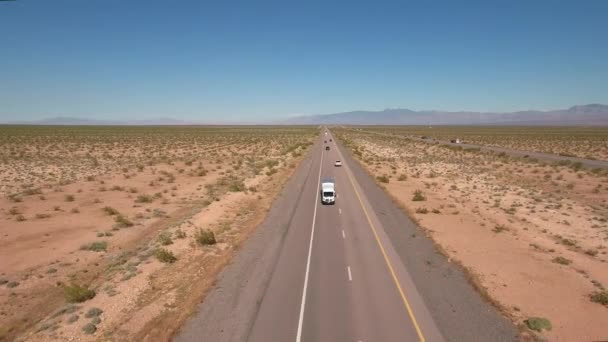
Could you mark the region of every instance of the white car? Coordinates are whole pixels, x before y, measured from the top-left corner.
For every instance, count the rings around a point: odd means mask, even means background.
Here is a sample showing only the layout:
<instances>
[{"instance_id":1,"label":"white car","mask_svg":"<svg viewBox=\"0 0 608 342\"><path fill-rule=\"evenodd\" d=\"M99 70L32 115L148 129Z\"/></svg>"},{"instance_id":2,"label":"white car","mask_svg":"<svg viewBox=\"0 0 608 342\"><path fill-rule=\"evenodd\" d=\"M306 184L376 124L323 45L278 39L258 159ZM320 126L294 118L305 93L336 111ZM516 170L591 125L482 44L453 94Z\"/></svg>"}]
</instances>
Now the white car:
<instances>
[{"instance_id":1,"label":"white car","mask_svg":"<svg viewBox=\"0 0 608 342\"><path fill-rule=\"evenodd\" d=\"M337 160L334 165L336 167L340 167L342 166L342 162L339 160Z\"/></svg>"}]
</instances>

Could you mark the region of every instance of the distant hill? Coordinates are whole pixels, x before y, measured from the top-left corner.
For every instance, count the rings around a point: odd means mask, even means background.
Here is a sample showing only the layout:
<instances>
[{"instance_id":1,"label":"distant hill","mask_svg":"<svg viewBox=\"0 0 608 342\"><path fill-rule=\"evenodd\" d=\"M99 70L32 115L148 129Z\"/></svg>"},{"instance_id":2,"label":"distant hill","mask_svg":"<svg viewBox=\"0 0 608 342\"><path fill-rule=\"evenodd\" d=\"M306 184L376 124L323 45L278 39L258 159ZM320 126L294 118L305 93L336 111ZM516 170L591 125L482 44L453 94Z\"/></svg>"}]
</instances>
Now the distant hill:
<instances>
[{"instance_id":1,"label":"distant hill","mask_svg":"<svg viewBox=\"0 0 608 342\"><path fill-rule=\"evenodd\" d=\"M301 116L282 121L281 124L340 124L363 125L604 125L608 126L608 105L590 104L588 105L574 106L568 109L545 111L523 111L507 113L477 112L418 111L414 111L407 109L388 109L381 111L355 111L332 114Z\"/></svg>"},{"instance_id":2,"label":"distant hill","mask_svg":"<svg viewBox=\"0 0 608 342\"><path fill-rule=\"evenodd\" d=\"M211 121L184 121L171 118L162 118L142 120L107 120L85 119L70 117L56 117L42 120L30 121L12 121L3 123L10 124L51 125L226 125L246 125L267 124L296 125L305 124L316 125L320 124L335 125L493 125L573 125L608 126L608 106L600 104L577 105L567 109L547 111L523 111L507 113L478 112L416 111L405 109L388 109L381 111L355 111L331 114L300 116L273 122L262 122L226 120L221 118L215 118Z\"/></svg>"},{"instance_id":3,"label":"distant hill","mask_svg":"<svg viewBox=\"0 0 608 342\"><path fill-rule=\"evenodd\" d=\"M55 117L46 119L33 121L18 121L10 122L10 124L48 125L71 126L103 125L189 125L195 123L168 118L163 118L143 120L132 120L128 121L112 120L105 120L85 119L69 117Z\"/></svg>"}]
</instances>

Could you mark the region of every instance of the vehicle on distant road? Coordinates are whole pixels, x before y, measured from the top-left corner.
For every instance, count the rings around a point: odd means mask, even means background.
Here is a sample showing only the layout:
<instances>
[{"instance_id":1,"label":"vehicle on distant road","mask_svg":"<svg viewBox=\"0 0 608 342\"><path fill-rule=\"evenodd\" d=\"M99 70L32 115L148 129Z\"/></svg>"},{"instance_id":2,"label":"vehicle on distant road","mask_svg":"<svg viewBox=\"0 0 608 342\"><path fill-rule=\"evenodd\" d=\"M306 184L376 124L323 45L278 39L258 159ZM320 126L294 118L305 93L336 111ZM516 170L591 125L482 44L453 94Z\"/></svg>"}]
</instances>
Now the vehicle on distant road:
<instances>
[{"instance_id":1,"label":"vehicle on distant road","mask_svg":"<svg viewBox=\"0 0 608 342\"><path fill-rule=\"evenodd\" d=\"M460 144L461 142L461 140L457 138L458 139L454 139L450 140L451 143Z\"/></svg>"},{"instance_id":2,"label":"vehicle on distant road","mask_svg":"<svg viewBox=\"0 0 608 342\"><path fill-rule=\"evenodd\" d=\"M326 146L325 150L330 150L330 147L328 146Z\"/></svg>"},{"instance_id":3,"label":"vehicle on distant road","mask_svg":"<svg viewBox=\"0 0 608 342\"><path fill-rule=\"evenodd\" d=\"M334 180L329 178L328 179L324 179L321 184L321 200L322 204L335 204L336 197L335 184Z\"/></svg>"},{"instance_id":4,"label":"vehicle on distant road","mask_svg":"<svg viewBox=\"0 0 608 342\"><path fill-rule=\"evenodd\" d=\"M332 142L333 141L330 137L329 141Z\"/></svg>"},{"instance_id":5,"label":"vehicle on distant road","mask_svg":"<svg viewBox=\"0 0 608 342\"><path fill-rule=\"evenodd\" d=\"M336 167L340 167L342 166L342 162L340 160L336 160L334 166Z\"/></svg>"},{"instance_id":6,"label":"vehicle on distant road","mask_svg":"<svg viewBox=\"0 0 608 342\"><path fill-rule=\"evenodd\" d=\"M324 143L327 143L327 140L324 140Z\"/></svg>"}]
</instances>

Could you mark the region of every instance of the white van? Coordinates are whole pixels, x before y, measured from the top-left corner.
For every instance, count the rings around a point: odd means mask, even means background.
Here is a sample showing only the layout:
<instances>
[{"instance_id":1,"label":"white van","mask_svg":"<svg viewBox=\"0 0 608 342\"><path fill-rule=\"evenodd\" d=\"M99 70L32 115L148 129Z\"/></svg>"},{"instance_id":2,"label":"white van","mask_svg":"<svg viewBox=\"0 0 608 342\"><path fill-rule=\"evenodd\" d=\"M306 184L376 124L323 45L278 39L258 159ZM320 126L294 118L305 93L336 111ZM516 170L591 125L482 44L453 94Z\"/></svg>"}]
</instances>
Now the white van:
<instances>
[{"instance_id":1,"label":"white van","mask_svg":"<svg viewBox=\"0 0 608 342\"><path fill-rule=\"evenodd\" d=\"M336 195L335 188L335 182L331 179L325 179L321 184L321 200L322 204L335 204Z\"/></svg>"}]
</instances>

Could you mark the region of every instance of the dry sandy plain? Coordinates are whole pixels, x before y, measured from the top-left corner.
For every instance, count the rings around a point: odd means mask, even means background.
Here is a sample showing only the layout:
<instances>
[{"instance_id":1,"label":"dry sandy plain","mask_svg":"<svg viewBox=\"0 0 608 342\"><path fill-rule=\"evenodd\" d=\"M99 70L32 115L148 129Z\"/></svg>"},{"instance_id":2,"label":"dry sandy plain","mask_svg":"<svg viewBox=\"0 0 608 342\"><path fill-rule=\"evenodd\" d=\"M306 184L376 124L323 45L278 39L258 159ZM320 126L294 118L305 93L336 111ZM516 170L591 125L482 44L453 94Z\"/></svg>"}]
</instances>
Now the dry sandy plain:
<instances>
[{"instance_id":1,"label":"dry sandy plain","mask_svg":"<svg viewBox=\"0 0 608 342\"><path fill-rule=\"evenodd\" d=\"M168 339L200 301L220 270L230 259L239 245L262 220L273 199L318 133L318 129L307 127L254 128L218 127L30 127L5 126L0 129L0 340L39 341L78 341L101 340L135 341Z\"/></svg>"},{"instance_id":2,"label":"dry sandy plain","mask_svg":"<svg viewBox=\"0 0 608 342\"><path fill-rule=\"evenodd\" d=\"M405 138L374 134L365 129L335 128L333 132L398 203L402 205L453 262L459 263L467 270L474 286L525 331L527 325L550 323L552 330L544 329L534 335L542 340L559 341L591 341L608 339L608 293L605 288L608 281L608 170L586 170L573 163L547 164L530 159L516 159L505 155L423 142ZM563 135L551 137L544 146L539 134L530 145L518 140L518 148L536 146L535 150L546 152L562 145L564 153L585 156L588 152L601 159L608 155L608 130L603 129L603 144L590 146L573 143L567 129L560 129ZM373 132L396 132L398 128L374 128ZM514 137L519 130L512 128Z\"/></svg>"}]
</instances>

